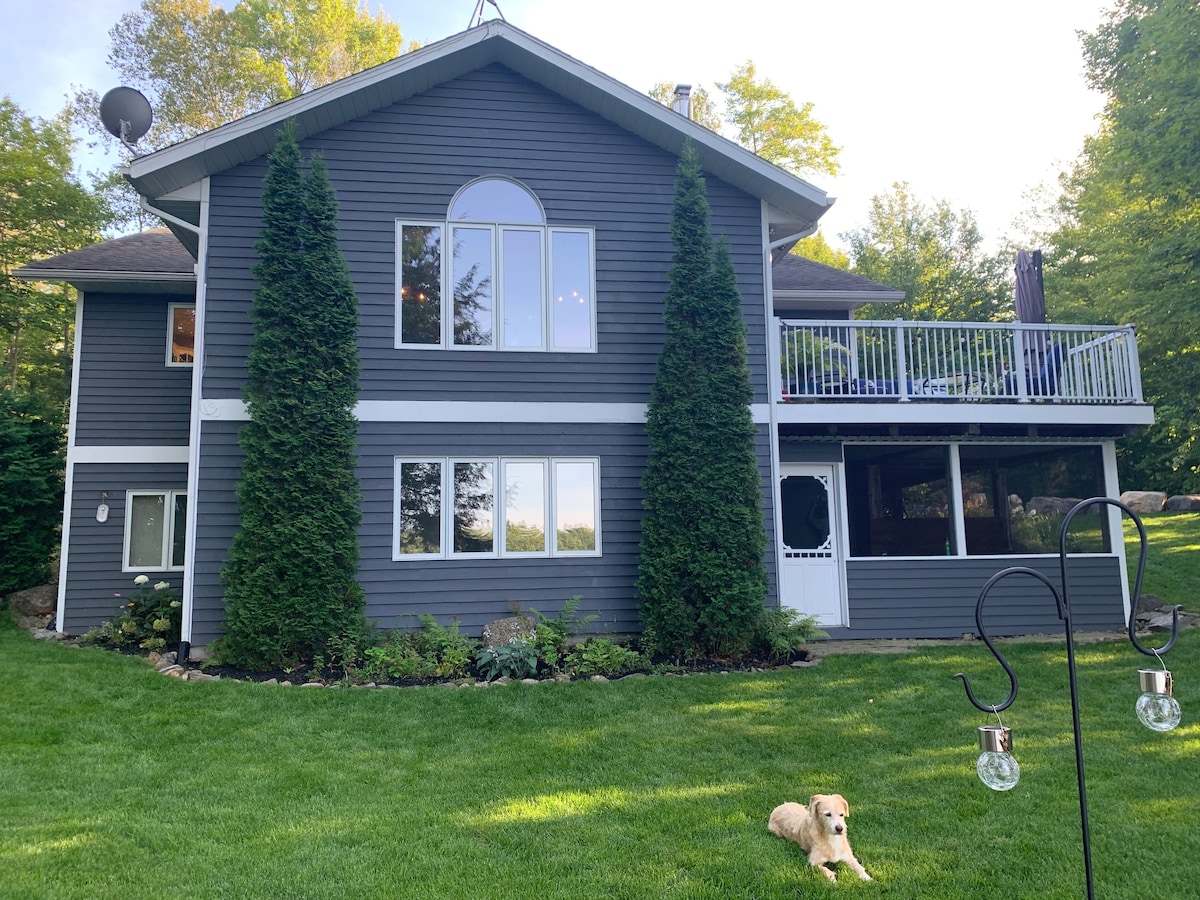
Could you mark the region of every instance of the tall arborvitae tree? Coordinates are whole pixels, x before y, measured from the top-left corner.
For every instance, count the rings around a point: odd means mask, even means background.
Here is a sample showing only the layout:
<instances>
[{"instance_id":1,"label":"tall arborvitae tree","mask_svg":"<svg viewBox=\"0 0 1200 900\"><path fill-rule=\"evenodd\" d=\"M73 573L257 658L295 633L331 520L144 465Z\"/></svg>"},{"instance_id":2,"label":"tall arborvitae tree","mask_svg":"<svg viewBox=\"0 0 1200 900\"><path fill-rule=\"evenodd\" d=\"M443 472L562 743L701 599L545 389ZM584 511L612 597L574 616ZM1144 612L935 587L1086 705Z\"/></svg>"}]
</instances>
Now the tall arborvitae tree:
<instances>
[{"instance_id":1,"label":"tall arborvitae tree","mask_svg":"<svg viewBox=\"0 0 1200 900\"><path fill-rule=\"evenodd\" d=\"M676 250L663 310L667 331L647 416L650 455L642 482L645 500L638 592L647 640L659 651L675 655L736 650L746 645L763 611L766 583L763 560L765 541L750 403L752 399L740 299L728 250L722 243L715 251L709 228L709 208L695 148L688 144L680 157L671 231Z\"/></svg>"},{"instance_id":2,"label":"tall arborvitae tree","mask_svg":"<svg viewBox=\"0 0 1200 900\"><path fill-rule=\"evenodd\" d=\"M226 633L223 655L232 663L253 668L265 668L303 661L328 646L333 638L363 630L362 590L356 581L360 492L355 472L358 373L356 297L336 241L337 205L324 165L316 159L306 180L293 128L282 129L271 157L263 194L264 225L254 274L259 282L251 312L254 336L247 362L248 380L244 395L251 420L239 437L245 456L238 493L241 522L224 575L226 586Z\"/></svg>"}]
</instances>

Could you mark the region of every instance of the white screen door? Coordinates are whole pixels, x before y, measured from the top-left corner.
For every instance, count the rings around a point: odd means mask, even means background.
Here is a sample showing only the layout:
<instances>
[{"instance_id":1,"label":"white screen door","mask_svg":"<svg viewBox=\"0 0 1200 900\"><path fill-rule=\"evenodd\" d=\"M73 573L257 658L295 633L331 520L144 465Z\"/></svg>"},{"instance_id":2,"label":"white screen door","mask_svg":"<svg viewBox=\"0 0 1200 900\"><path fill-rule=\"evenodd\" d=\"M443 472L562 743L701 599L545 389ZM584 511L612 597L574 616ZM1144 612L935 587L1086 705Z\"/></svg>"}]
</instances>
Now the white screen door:
<instances>
[{"instance_id":1,"label":"white screen door","mask_svg":"<svg viewBox=\"0 0 1200 900\"><path fill-rule=\"evenodd\" d=\"M780 577L781 605L799 610L802 614L816 616L821 627L846 625L845 608L842 595L837 514L836 467L830 464L800 464L786 463L781 465L779 496L782 524L780 539Z\"/></svg>"}]
</instances>

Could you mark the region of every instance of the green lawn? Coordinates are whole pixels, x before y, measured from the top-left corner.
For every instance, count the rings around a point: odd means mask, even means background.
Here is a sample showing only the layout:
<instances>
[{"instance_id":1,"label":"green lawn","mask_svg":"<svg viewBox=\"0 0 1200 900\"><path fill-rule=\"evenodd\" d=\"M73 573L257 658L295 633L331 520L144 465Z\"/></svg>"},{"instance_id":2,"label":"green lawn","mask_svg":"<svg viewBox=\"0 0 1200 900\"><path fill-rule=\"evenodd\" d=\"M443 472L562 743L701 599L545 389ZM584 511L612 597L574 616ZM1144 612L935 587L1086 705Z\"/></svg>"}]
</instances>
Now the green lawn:
<instances>
[{"instance_id":1,"label":"green lawn","mask_svg":"<svg viewBox=\"0 0 1200 900\"><path fill-rule=\"evenodd\" d=\"M1200 612L1200 603L1196 598L1197 586L1200 582L1200 512L1164 513L1141 516L1147 532L1148 556L1142 592L1161 596L1164 603L1181 604L1188 610ZM1127 516L1124 520L1127 559L1131 580L1136 569L1139 540L1133 522Z\"/></svg>"},{"instance_id":2,"label":"green lawn","mask_svg":"<svg viewBox=\"0 0 1200 900\"><path fill-rule=\"evenodd\" d=\"M141 659L35 642L0 615L0 897L383 898L785 898L845 895L905 898L1079 898L1084 892L1064 650L1052 645L1004 645L1021 679L1021 694L1003 720L1013 728L1023 781L1009 794L992 794L974 777L975 727L987 720L969 705L953 673L966 670L983 702L1006 695L1008 682L981 643L901 655L841 655L810 668L756 674L460 689L302 689L232 682L187 683L155 674ZM1200 723L1200 634L1187 631L1169 658L1185 723L1165 736L1142 729L1133 713L1140 656L1125 642L1079 647L1097 891L1103 898L1194 897L1200 880ZM772 807L818 791L848 796L855 852L878 880L867 884L846 873L832 886L808 867L797 848L769 835L765 826Z\"/></svg>"}]
</instances>

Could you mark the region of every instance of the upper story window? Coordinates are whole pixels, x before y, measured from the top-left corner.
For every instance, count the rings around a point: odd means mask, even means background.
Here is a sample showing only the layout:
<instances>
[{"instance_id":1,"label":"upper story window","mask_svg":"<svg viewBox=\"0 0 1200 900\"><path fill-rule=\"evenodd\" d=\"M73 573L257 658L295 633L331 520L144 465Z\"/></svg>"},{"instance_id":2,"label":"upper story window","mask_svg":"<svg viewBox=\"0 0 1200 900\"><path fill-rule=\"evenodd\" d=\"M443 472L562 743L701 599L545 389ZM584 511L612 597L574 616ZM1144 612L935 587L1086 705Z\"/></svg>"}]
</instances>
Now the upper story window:
<instances>
[{"instance_id":1,"label":"upper story window","mask_svg":"<svg viewBox=\"0 0 1200 900\"><path fill-rule=\"evenodd\" d=\"M397 221L398 262L397 347L587 352L596 349L593 229L548 226L539 200L523 186L506 178L488 177L467 184L451 202L446 222Z\"/></svg>"},{"instance_id":2,"label":"upper story window","mask_svg":"<svg viewBox=\"0 0 1200 900\"><path fill-rule=\"evenodd\" d=\"M166 365L171 366L190 366L194 363L195 325L196 308L194 303L169 303L168 308L168 330L166 348Z\"/></svg>"}]
</instances>

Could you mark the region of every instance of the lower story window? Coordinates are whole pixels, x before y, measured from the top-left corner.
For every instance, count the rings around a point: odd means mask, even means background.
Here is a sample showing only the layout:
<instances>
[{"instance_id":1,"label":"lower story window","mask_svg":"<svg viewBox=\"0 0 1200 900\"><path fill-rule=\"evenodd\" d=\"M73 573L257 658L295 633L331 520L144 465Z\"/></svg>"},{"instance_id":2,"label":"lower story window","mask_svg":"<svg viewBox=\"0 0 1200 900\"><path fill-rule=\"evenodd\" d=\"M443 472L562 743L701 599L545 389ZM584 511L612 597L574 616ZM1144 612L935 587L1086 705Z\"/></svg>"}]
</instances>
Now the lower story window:
<instances>
[{"instance_id":1,"label":"lower story window","mask_svg":"<svg viewBox=\"0 0 1200 900\"><path fill-rule=\"evenodd\" d=\"M599 460L594 458L395 458L395 515L394 558L564 557L600 555L599 516Z\"/></svg>"},{"instance_id":2,"label":"lower story window","mask_svg":"<svg viewBox=\"0 0 1200 900\"><path fill-rule=\"evenodd\" d=\"M124 548L124 570L178 570L184 567L184 553L187 497L184 491L127 491Z\"/></svg>"}]
</instances>

